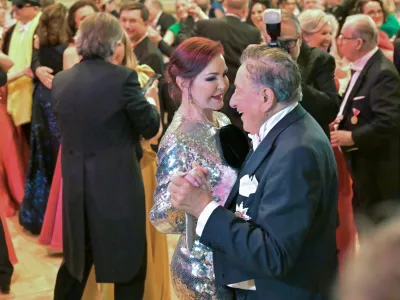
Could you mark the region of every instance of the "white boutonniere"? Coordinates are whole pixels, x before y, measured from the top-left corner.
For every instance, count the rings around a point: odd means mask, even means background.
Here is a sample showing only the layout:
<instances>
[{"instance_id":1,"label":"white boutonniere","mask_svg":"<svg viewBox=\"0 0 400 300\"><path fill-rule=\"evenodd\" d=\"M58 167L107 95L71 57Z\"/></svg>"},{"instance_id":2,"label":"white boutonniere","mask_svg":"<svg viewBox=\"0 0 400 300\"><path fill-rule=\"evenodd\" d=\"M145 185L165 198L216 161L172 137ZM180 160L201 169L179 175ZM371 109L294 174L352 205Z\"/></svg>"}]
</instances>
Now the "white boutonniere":
<instances>
[{"instance_id":1,"label":"white boutonniere","mask_svg":"<svg viewBox=\"0 0 400 300\"><path fill-rule=\"evenodd\" d=\"M243 205L243 201L240 205L236 204L236 208L235 215L247 221L251 219L252 218L247 215L248 208L244 208Z\"/></svg>"}]
</instances>

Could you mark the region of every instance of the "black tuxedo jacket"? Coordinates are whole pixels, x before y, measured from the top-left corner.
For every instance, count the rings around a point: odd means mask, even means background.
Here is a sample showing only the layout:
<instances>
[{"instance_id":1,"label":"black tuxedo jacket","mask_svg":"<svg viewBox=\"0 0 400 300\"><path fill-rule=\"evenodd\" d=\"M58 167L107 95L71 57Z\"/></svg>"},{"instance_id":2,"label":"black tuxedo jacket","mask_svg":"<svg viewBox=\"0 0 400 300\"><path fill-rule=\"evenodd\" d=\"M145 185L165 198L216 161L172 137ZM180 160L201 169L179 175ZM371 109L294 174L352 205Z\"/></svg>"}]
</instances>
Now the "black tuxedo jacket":
<instances>
[{"instance_id":1,"label":"black tuxedo jacket","mask_svg":"<svg viewBox=\"0 0 400 300\"><path fill-rule=\"evenodd\" d=\"M250 152L224 207L219 207L213 211L205 226L200 241L213 249L216 283L225 285L254 279L256 285L255 300L282 299L313 300L328 299L329 288L337 268L337 258L336 239L338 182L335 158L329 141L317 123L299 104L273 128L264 139L254 153ZM240 180L244 175L255 176L258 182L257 190L247 198L239 193ZM240 204L251 219L246 221L234 214Z\"/></svg>"},{"instance_id":2,"label":"black tuxedo jacket","mask_svg":"<svg viewBox=\"0 0 400 300\"><path fill-rule=\"evenodd\" d=\"M322 128L326 135L329 136L329 124L335 120L339 109L339 99L334 78L335 62L332 56L318 48L311 48L303 41L301 48L300 54L297 61L301 71L302 77L302 83L303 99L301 103L304 108L311 114Z\"/></svg>"},{"instance_id":3,"label":"black tuxedo jacket","mask_svg":"<svg viewBox=\"0 0 400 300\"><path fill-rule=\"evenodd\" d=\"M145 205L144 190L139 162L136 156L135 151L142 137L148 139L156 135L159 129L160 119L155 107L149 104L142 94L135 70L115 65L101 59L87 59L67 70L57 74L54 79L52 89L52 107L57 116L62 140L63 210L63 238L64 260L69 271L75 278L82 280L85 263L85 249L88 238L84 233L89 231L97 279L101 282L127 282L135 276L146 256ZM118 255L114 254L118 248Z\"/></svg>"},{"instance_id":4,"label":"black tuxedo jacket","mask_svg":"<svg viewBox=\"0 0 400 300\"><path fill-rule=\"evenodd\" d=\"M387 200L400 200L400 192L399 132L400 124L400 77L394 65L378 50L367 63L362 71L350 93L343 114L343 120L339 125L339 129L351 131L355 146L349 147L342 147L343 152L354 162L351 167L353 177L355 172L356 178L354 178L356 185L360 177L357 175L366 176L370 179L370 184L359 188L370 191L358 200L364 203L359 203L363 208L368 208L375 204ZM357 124L352 124L351 120L355 111L359 111ZM359 150L348 152L355 147Z\"/></svg>"},{"instance_id":5,"label":"black tuxedo jacket","mask_svg":"<svg viewBox=\"0 0 400 300\"><path fill-rule=\"evenodd\" d=\"M141 42L134 47L134 53L138 60L139 64L145 64L149 66L158 74L163 74L163 64L162 55L161 53L148 37L145 37Z\"/></svg>"},{"instance_id":6,"label":"black tuxedo jacket","mask_svg":"<svg viewBox=\"0 0 400 300\"><path fill-rule=\"evenodd\" d=\"M175 23L176 21L174 17L172 15L162 12L162 13L157 23L157 26L160 26L160 33L162 37L164 36L169 27Z\"/></svg>"}]
</instances>

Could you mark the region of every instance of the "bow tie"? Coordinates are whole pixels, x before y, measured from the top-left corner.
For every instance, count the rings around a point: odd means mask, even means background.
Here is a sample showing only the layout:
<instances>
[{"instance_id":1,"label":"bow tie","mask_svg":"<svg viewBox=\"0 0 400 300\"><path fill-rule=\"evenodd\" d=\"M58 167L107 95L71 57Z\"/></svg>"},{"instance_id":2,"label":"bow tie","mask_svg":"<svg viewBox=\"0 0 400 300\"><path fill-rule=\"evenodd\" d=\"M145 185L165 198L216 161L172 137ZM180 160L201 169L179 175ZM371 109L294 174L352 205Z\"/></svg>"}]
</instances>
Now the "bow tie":
<instances>
[{"instance_id":1,"label":"bow tie","mask_svg":"<svg viewBox=\"0 0 400 300\"><path fill-rule=\"evenodd\" d=\"M26 32L28 30L29 24L19 24L18 29L20 32Z\"/></svg>"}]
</instances>

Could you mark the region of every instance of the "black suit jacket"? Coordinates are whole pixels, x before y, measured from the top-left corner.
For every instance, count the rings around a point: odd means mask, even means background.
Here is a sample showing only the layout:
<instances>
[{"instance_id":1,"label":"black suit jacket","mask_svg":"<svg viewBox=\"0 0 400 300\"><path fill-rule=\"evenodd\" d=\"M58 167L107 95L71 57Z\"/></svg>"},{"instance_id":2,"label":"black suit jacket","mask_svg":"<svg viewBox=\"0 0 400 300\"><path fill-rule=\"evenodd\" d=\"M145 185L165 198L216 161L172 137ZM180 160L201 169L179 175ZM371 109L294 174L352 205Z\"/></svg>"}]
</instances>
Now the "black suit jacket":
<instances>
[{"instance_id":1,"label":"black suit jacket","mask_svg":"<svg viewBox=\"0 0 400 300\"><path fill-rule=\"evenodd\" d=\"M335 62L332 56L318 48L311 48L303 41L301 48L300 54L297 61L302 75L302 86L303 96L302 105L320 125L328 137L329 135L329 124L335 120L339 109L339 98L334 78Z\"/></svg>"},{"instance_id":2,"label":"black suit jacket","mask_svg":"<svg viewBox=\"0 0 400 300\"><path fill-rule=\"evenodd\" d=\"M228 116L233 124L242 127L242 122L239 115L236 110L231 108L229 105L230 98L234 90L234 86L233 86L237 71L241 64L240 62L240 58L244 50L251 44L261 44L261 35L259 29L241 21L238 17L232 16L227 16L219 19L201 20L195 23L192 32L185 31L191 28L191 26L182 26L180 34L180 38L187 38L194 36L206 37L212 40L221 42L225 52L224 56L228 70L227 76L230 83L230 89L225 96L222 112ZM187 23L191 20L188 18Z\"/></svg>"},{"instance_id":3,"label":"black suit jacket","mask_svg":"<svg viewBox=\"0 0 400 300\"><path fill-rule=\"evenodd\" d=\"M338 180L335 160L331 145L318 124L299 104L273 128L264 139L254 153L250 153L226 202L224 207L219 207L212 213L205 226L200 241L213 249L216 283L225 285L255 279L256 291L253 300L277 299L316 300L328 299L329 289L337 268L337 258L336 239ZM255 192L247 197L240 194L240 180L244 175L255 176L258 182L258 186ZM250 219L246 221L234 214L240 204Z\"/></svg>"},{"instance_id":4,"label":"black suit jacket","mask_svg":"<svg viewBox=\"0 0 400 300\"><path fill-rule=\"evenodd\" d=\"M160 119L155 107L149 104L142 95L136 72L131 69L115 65L101 59L84 60L70 69L58 73L54 79L52 89L52 107L57 116L62 140L63 212L63 248L64 260L69 271L75 278L82 279L85 262L85 246L88 239L84 232L89 232L97 278L100 282L127 282L135 276L146 257L145 204L144 191L140 166L135 150L142 136L147 139L157 135ZM119 255L114 255L117 248Z\"/></svg>"},{"instance_id":5,"label":"black suit jacket","mask_svg":"<svg viewBox=\"0 0 400 300\"><path fill-rule=\"evenodd\" d=\"M367 63L362 71L350 93L343 112L343 120L339 125L339 129L351 131L355 146L342 148L348 158L352 160L351 171L357 186L359 178L365 183L360 189L368 189L369 193L364 193L360 200L359 205L367 209L375 204L388 200L400 200L400 192L399 132L400 124L400 77L393 64L378 50ZM353 109L359 111L357 124L352 124L351 119L354 114ZM348 152L355 147L359 150ZM363 180L370 180L369 184Z\"/></svg>"},{"instance_id":6,"label":"black suit jacket","mask_svg":"<svg viewBox=\"0 0 400 300\"><path fill-rule=\"evenodd\" d=\"M174 17L172 15L162 12L162 13L157 23L157 26L160 26L160 33L162 37L164 36L169 27L175 23L176 21Z\"/></svg>"},{"instance_id":7,"label":"black suit jacket","mask_svg":"<svg viewBox=\"0 0 400 300\"><path fill-rule=\"evenodd\" d=\"M134 53L138 60L139 64L145 64L149 66L158 74L162 74L163 72L163 64L162 55L161 53L148 37L145 37L141 42L134 47Z\"/></svg>"},{"instance_id":8,"label":"black suit jacket","mask_svg":"<svg viewBox=\"0 0 400 300\"><path fill-rule=\"evenodd\" d=\"M399 73L400 73L400 38L397 38L394 42L394 64Z\"/></svg>"}]
</instances>

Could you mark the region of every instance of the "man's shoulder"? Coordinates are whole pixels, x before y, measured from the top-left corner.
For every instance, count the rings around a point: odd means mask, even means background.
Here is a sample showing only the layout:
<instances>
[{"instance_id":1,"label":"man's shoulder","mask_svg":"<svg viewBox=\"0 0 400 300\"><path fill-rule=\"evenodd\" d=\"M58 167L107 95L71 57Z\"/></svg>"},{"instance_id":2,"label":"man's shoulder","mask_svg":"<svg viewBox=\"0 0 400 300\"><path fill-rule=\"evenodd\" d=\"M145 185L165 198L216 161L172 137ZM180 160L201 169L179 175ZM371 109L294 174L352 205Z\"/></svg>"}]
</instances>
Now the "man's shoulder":
<instances>
[{"instance_id":1,"label":"man's shoulder","mask_svg":"<svg viewBox=\"0 0 400 300\"><path fill-rule=\"evenodd\" d=\"M309 113L307 113L301 118L300 118L290 125L281 133L276 142L277 146L285 148L286 147L307 147L318 144L320 145L324 144L329 146L329 142L321 127Z\"/></svg>"}]
</instances>

